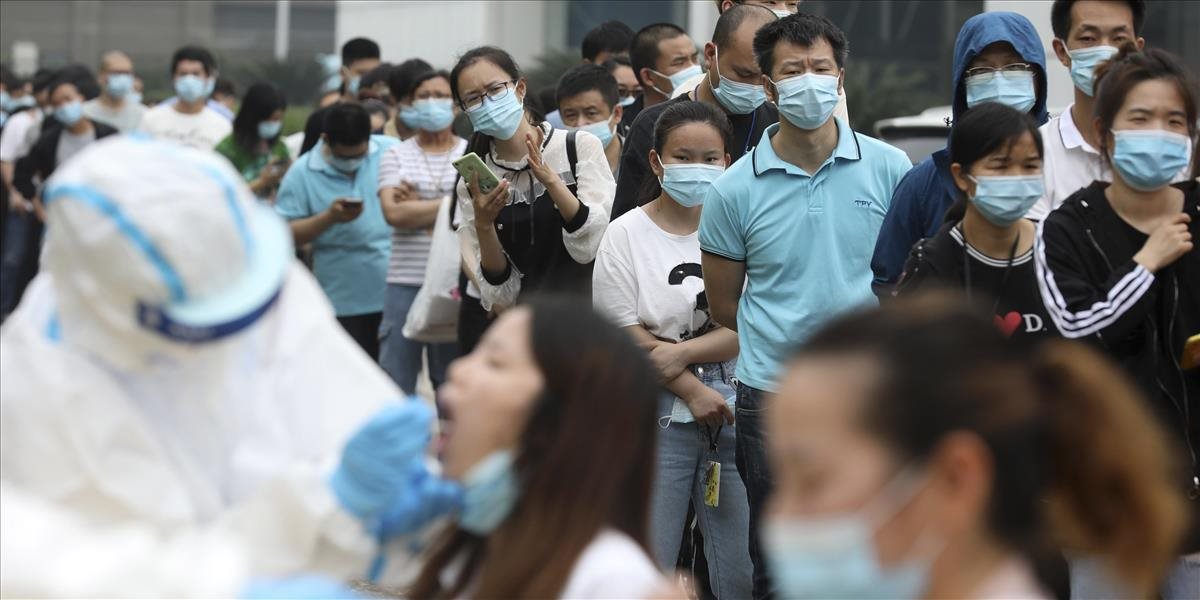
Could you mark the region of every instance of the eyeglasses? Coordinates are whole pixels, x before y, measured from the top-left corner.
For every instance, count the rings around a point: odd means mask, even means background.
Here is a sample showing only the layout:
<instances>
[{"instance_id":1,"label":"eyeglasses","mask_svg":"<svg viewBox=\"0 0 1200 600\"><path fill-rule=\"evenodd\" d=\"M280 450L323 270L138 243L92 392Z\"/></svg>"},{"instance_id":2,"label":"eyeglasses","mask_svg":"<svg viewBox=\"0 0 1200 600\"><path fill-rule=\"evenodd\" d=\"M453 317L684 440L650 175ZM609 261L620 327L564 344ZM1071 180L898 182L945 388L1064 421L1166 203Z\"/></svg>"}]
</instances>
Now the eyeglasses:
<instances>
[{"instance_id":1,"label":"eyeglasses","mask_svg":"<svg viewBox=\"0 0 1200 600\"><path fill-rule=\"evenodd\" d=\"M971 77L999 73L1015 73L1032 72L1034 69L1033 65L1026 63L1014 63L996 67L975 67L968 69L965 73L966 77Z\"/></svg>"},{"instance_id":2,"label":"eyeglasses","mask_svg":"<svg viewBox=\"0 0 1200 600\"><path fill-rule=\"evenodd\" d=\"M490 86L485 89L483 94L474 94L463 98L462 105L465 110L473 110L482 106L485 100L498 101L506 96L510 90L510 86L515 86L518 80L514 79L509 81L500 82Z\"/></svg>"}]
</instances>

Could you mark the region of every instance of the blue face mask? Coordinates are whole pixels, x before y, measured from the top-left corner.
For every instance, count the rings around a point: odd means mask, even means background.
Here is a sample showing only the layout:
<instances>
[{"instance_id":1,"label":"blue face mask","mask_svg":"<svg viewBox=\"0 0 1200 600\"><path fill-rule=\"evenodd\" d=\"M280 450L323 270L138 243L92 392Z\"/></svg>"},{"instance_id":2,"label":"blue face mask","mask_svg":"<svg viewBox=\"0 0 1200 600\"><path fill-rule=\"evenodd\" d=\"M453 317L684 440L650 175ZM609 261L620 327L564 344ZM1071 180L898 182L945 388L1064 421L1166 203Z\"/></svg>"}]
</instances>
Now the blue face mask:
<instances>
[{"instance_id":1,"label":"blue face mask","mask_svg":"<svg viewBox=\"0 0 1200 600\"><path fill-rule=\"evenodd\" d=\"M798 76L791 77L778 82L773 82L777 90L779 110L791 124L801 129L810 130L817 129L828 121L838 103L838 76L808 73Z\"/></svg>"},{"instance_id":2,"label":"blue face mask","mask_svg":"<svg viewBox=\"0 0 1200 600\"><path fill-rule=\"evenodd\" d=\"M514 136L524 116L524 109L514 90L510 90L505 95L497 100L487 99L478 107L466 111L475 130L499 140L508 140Z\"/></svg>"},{"instance_id":3,"label":"blue face mask","mask_svg":"<svg viewBox=\"0 0 1200 600\"><path fill-rule=\"evenodd\" d=\"M699 65L694 64L669 76L654 70L650 70L654 74L669 80L672 86L672 90L663 91L655 86L656 91L669 98L675 90L686 84L693 78L702 73L702 70Z\"/></svg>"},{"instance_id":4,"label":"blue face mask","mask_svg":"<svg viewBox=\"0 0 1200 600\"><path fill-rule=\"evenodd\" d=\"M327 163L335 169L344 173L355 173L361 166L366 156L362 156L351 158L345 158L334 155L328 150L325 157Z\"/></svg>"},{"instance_id":5,"label":"blue face mask","mask_svg":"<svg viewBox=\"0 0 1200 600\"><path fill-rule=\"evenodd\" d=\"M135 91L129 94L127 98L128 101L133 104L141 104L143 98L142 94Z\"/></svg>"},{"instance_id":6,"label":"blue face mask","mask_svg":"<svg viewBox=\"0 0 1200 600\"><path fill-rule=\"evenodd\" d=\"M353 96L357 96L360 86L361 80L361 76L352 76L346 83L346 91L348 95Z\"/></svg>"},{"instance_id":7,"label":"blue face mask","mask_svg":"<svg viewBox=\"0 0 1200 600\"><path fill-rule=\"evenodd\" d=\"M260 139L267 140L271 140L277 137L281 131L282 123L281 121L263 121L258 124L257 128Z\"/></svg>"},{"instance_id":8,"label":"blue face mask","mask_svg":"<svg viewBox=\"0 0 1200 600\"><path fill-rule=\"evenodd\" d=\"M637 100L637 95L630 95L620 99L619 104L623 107L627 107L633 104Z\"/></svg>"},{"instance_id":9,"label":"blue face mask","mask_svg":"<svg viewBox=\"0 0 1200 600\"><path fill-rule=\"evenodd\" d=\"M414 101L412 109L416 114L416 128L429 132L440 132L450 126L454 119L452 99L429 98Z\"/></svg>"},{"instance_id":10,"label":"blue face mask","mask_svg":"<svg viewBox=\"0 0 1200 600\"><path fill-rule=\"evenodd\" d=\"M1042 175L1025 176L968 176L976 185L975 194L969 199L984 218L997 227L1008 227L1026 215L1030 209L1045 193Z\"/></svg>"},{"instance_id":11,"label":"blue face mask","mask_svg":"<svg viewBox=\"0 0 1200 600\"><path fill-rule=\"evenodd\" d=\"M764 524L760 534L769 569L782 598L885 598L895 600L916 599L926 590L935 553L925 551L921 558L907 560L899 565L886 567L880 564L873 540L875 530L906 502L910 501L919 489L915 488L907 491L907 500L893 504L887 515L878 515L876 505L887 497L882 495L868 503L868 509L856 513L817 519L782 518L768 519ZM923 548L925 539L916 542L919 551ZM894 481L885 490L894 486Z\"/></svg>"},{"instance_id":12,"label":"blue face mask","mask_svg":"<svg viewBox=\"0 0 1200 600\"><path fill-rule=\"evenodd\" d=\"M1097 46L1068 51L1071 62L1070 73L1075 87L1090 97L1094 95L1094 71L1102 63L1108 60L1114 55L1118 53L1118 49L1111 46Z\"/></svg>"},{"instance_id":13,"label":"blue face mask","mask_svg":"<svg viewBox=\"0 0 1200 600\"><path fill-rule=\"evenodd\" d=\"M7 112L10 110L12 103L11 96L5 91L0 91L0 112Z\"/></svg>"},{"instance_id":14,"label":"blue face mask","mask_svg":"<svg viewBox=\"0 0 1200 600\"><path fill-rule=\"evenodd\" d=\"M969 77L965 80L968 109L985 102L999 102L1022 112L1027 112L1035 106L1037 97L1034 88L1034 75L1031 71L1011 72L998 71Z\"/></svg>"},{"instance_id":15,"label":"blue face mask","mask_svg":"<svg viewBox=\"0 0 1200 600\"><path fill-rule=\"evenodd\" d=\"M56 107L53 114L56 120L68 127L72 126L79 122L82 117L82 103L77 100Z\"/></svg>"},{"instance_id":16,"label":"blue face mask","mask_svg":"<svg viewBox=\"0 0 1200 600\"><path fill-rule=\"evenodd\" d=\"M402 106L400 109L398 114L401 121L409 130L417 130L420 122L418 113L414 107L410 106Z\"/></svg>"},{"instance_id":17,"label":"blue face mask","mask_svg":"<svg viewBox=\"0 0 1200 600\"><path fill-rule=\"evenodd\" d=\"M765 93L761 85L753 85L732 81L720 74L717 68L719 79L719 87L713 89L713 94L721 105L731 114L742 115L751 113L766 101ZM719 49L715 55L716 61L719 65Z\"/></svg>"},{"instance_id":18,"label":"blue face mask","mask_svg":"<svg viewBox=\"0 0 1200 600\"><path fill-rule=\"evenodd\" d=\"M662 188L670 198L682 206L687 207L701 206L712 184L724 171L724 166L695 163L680 163L662 164L660 158L660 164L663 168L663 175L660 180Z\"/></svg>"},{"instance_id":19,"label":"blue face mask","mask_svg":"<svg viewBox=\"0 0 1200 600\"><path fill-rule=\"evenodd\" d=\"M120 99L124 98L133 90L134 82L133 75L126 73L108 74L105 89L108 96L115 99Z\"/></svg>"},{"instance_id":20,"label":"blue face mask","mask_svg":"<svg viewBox=\"0 0 1200 600\"><path fill-rule=\"evenodd\" d=\"M205 80L195 75L184 75L175 79L174 84L174 88L177 96L182 100L189 103L198 101L206 97L206 92L207 84Z\"/></svg>"},{"instance_id":21,"label":"blue face mask","mask_svg":"<svg viewBox=\"0 0 1200 600\"><path fill-rule=\"evenodd\" d=\"M1152 191L1168 185L1181 170L1190 163L1190 142L1188 136L1163 130L1121 130L1112 132L1115 138L1112 162L1114 168L1124 182L1132 188L1141 191Z\"/></svg>"},{"instance_id":22,"label":"blue face mask","mask_svg":"<svg viewBox=\"0 0 1200 600\"><path fill-rule=\"evenodd\" d=\"M10 100L10 112L23 108L32 107L36 106L36 100L31 93L14 100Z\"/></svg>"},{"instance_id":23,"label":"blue face mask","mask_svg":"<svg viewBox=\"0 0 1200 600\"><path fill-rule=\"evenodd\" d=\"M459 517L459 526L464 530L479 536L486 536L495 530L509 515L515 506L519 497L520 491L514 468L514 457L511 451L504 450L491 453L470 469L462 481L464 488L463 509Z\"/></svg>"},{"instance_id":24,"label":"blue face mask","mask_svg":"<svg viewBox=\"0 0 1200 600\"><path fill-rule=\"evenodd\" d=\"M611 115L610 118L605 120L578 127L568 127L567 130L574 130L585 131L594 135L600 139L602 147L606 148L612 140L614 136L611 124Z\"/></svg>"},{"instance_id":25,"label":"blue face mask","mask_svg":"<svg viewBox=\"0 0 1200 600\"><path fill-rule=\"evenodd\" d=\"M205 98L209 98L213 93L215 89L216 77L210 77L205 79L204 96Z\"/></svg>"}]
</instances>

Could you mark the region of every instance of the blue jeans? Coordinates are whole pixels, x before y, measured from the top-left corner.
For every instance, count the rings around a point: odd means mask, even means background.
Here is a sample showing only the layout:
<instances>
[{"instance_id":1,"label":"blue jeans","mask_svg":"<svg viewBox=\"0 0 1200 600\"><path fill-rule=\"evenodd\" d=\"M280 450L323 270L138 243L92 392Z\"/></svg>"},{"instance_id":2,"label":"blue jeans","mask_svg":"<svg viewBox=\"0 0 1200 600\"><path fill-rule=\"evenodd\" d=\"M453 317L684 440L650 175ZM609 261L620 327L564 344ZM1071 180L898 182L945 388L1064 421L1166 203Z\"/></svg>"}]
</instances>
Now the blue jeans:
<instances>
[{"instance_id":1,"label":"blue jeans","mask_svg":"<svg viewBox=\"0 0 1200 600\"><path fill-rule=\"evenodd\" d=\"M658 436L656 475L651 501L650 543L656 561L667 573L675 568L690 503L694 509L703 539L711 588L719 599L745 599L750 595L752 570L747 547L748 512L745 488L738 474L734 458L735 426L725 425L718 430L701 424L669 422L675 397L668 393L662 395L659 402L660 430ZM705 504L705 475L710 460L720 463L720 490L717 508ZM703 382L726 398L734 394L723 368L713 365L700 375ZM712 434L717 434L717 450L710 452Z\"/></svg>"},{"instance_id":2,"label":"blue jeans","mask_svg":"<svg viewBox=\"0 0 1200 600\"><path fill-rule=\"evenodd\" d=\"M771 491L771 479L767 463L764 430L764 412L774 395L739 383L736 413L736 465L746 489L749 509L749 529L748 536L749 554L753 567L753 599L761 600L772 597L772 588L764 557L759 544L759 533L762 511Z\"/></svg>"},{"instance_id":3,"label":"blue jeans","mask_svg":"<svg viewBox=\"0 0 1200 600\"><path fill-rule=\"evenodd\" d=\"M427 351L429 376L435 392L445 379L446 368L458 355L456 342L430 344L405 338L402 332L408 313L420 288L416 286L397 284L388 284L385 295L385 303L379 331L379 342L380 346L379 361L381 366L405 394L415 394L418 375L422 366L422 352Z\"/></svg>"},{"instance_id":4,"label":"blue jeans","mask_svg":"<svg viewBox=\"0 0 1200 600\"><path fill-rule=\"evenodd\" d=\"M37 272L42 235L42 225L32 213L17 214L4 205L0 210L10 211L4 225L3 246L0 250L0 320L15 310L28 284Z\"/></svg>"}]
</instances>

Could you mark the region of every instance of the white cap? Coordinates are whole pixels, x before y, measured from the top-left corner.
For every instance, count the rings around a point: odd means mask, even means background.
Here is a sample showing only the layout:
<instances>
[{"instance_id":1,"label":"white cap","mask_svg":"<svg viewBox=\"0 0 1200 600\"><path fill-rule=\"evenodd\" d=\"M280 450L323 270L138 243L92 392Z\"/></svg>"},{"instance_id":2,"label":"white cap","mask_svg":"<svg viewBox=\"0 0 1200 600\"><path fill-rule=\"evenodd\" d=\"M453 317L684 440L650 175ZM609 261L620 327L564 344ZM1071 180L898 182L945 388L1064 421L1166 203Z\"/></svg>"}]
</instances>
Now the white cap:
<instances>
[{"instance_id":1,"label":"white cap","mask_svg":"<svg viewBox=\"0 0 1200 600\"><path fill-rule=\"evenodd\" d=\"M208 342L240 331L266 312L277 297L293 257L290 231L272 209L259 203L229 164L218 155L140 136L119 136L93 143L61 167L47 183L43 196L47 209L47 238L44 263L56 286L64 340L89 347L144 341L148 335L175 343Z\"/></svg>"}]
</instances>

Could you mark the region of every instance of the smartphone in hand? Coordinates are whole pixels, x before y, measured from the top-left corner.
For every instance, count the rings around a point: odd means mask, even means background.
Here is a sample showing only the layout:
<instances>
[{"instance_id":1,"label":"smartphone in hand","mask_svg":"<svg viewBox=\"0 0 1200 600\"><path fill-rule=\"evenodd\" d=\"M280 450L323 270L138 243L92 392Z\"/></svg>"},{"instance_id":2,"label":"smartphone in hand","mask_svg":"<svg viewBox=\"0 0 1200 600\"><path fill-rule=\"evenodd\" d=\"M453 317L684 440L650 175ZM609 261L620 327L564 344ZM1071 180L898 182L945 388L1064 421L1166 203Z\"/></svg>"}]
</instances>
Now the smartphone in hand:
<instances>
[{"instance_id":1,"label":"smartphone in hand","mask_svg":"<svg viewBox=\"0 0 1200 600\"><path fill-rule=\"evenodd\" d=\"M480 192L488 193L500 184L499 178L486 165L475 152L471 152L453 161L452 165L469 185L474 175L478 174L478 183Z\"/></svg>"}]
</instances>

